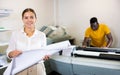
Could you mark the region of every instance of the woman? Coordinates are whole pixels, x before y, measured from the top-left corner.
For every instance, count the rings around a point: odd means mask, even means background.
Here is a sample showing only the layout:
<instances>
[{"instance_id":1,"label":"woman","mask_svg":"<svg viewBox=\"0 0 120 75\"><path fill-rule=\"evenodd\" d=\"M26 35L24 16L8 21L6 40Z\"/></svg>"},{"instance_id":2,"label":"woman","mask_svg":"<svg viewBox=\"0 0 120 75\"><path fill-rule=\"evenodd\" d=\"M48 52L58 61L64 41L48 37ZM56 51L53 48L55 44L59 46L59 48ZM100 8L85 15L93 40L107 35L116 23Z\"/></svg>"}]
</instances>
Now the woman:
<instances>
[{"instance_id":1,"label":"woman","mask_svg":"<svg viewBox=\"0 0 120 75\"><path fill-rule=\"evenodd\" d=\"M14 58L20 55L21 53L22 55L22 52L30 50L40 49L42 47L46 46L46 37L44 33L39 31L36 29L35 28L35 24L37 19L36 14L34 10L30 8L28 8L24 10L22 14L22 19L24 26L21 30L13 32L11 37L9 45L7 50L7 54L9 58ZM46 75L44 64L43 62L40 62L39 65L41 72L40 70L40 75ZM49 57L47 54L44 58L44 60L47 60Z\"/></svg>"}]
</instances>

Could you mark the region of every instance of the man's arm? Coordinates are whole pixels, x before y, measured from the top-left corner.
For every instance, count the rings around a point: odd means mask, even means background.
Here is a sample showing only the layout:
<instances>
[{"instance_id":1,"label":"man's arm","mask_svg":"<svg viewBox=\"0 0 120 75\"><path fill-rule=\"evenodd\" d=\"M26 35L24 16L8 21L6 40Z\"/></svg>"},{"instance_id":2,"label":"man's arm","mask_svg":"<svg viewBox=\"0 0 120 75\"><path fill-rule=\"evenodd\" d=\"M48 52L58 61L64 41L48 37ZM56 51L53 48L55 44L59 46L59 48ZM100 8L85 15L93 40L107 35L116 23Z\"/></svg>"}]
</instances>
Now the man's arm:
<instances>
[{"instance_id":1,"label":"man's arm","mask_svg":"<svg viewBox=\"0 0 120 75\"><path fill-rule=\"evenodd\" d=\"M87 43L89 42L89 38L88 37L84 37L83 44L82 42L82 47L87 47Z\"/></svg>"},{"instance_id":2,"label":"man's arm","mask_svg":"<svg viewBox=\"0 0 120 75\"><path fill-rule=\"evenodd\" d=\"M108 40L107 45L106 47L110 47L113 41L113 39L111 33L110 33L106 35Z\"/></svg>"}]
</instances>

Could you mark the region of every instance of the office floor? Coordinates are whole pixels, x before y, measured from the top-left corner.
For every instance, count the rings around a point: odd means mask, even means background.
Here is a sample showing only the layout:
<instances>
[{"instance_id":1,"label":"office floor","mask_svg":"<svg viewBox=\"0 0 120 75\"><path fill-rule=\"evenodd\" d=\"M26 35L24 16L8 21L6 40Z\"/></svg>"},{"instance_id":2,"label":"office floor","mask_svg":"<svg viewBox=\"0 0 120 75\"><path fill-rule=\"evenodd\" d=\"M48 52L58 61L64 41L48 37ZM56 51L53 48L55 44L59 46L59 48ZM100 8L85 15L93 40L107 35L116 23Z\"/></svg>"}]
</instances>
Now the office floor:
<instances>
[{"instance_id":1,"label":"office floor","mask_svg":"<svg viewBox=\"0 0 120 75\"><path fill-rule=\"evenodd\" d=\"M62 75L60 73L53 71L50 73L46 75Z\"/></svg>"},{"instance_id":2,"label":"office floor","mask_svg":"<svg viewBox=\"0 0 120 75\"><path fill-rule=\"evenodd\" d=\"M0 75L4 75L3 74L6 68L2 68L4 69L0 69Z\"/></svg>"}]
</instances>

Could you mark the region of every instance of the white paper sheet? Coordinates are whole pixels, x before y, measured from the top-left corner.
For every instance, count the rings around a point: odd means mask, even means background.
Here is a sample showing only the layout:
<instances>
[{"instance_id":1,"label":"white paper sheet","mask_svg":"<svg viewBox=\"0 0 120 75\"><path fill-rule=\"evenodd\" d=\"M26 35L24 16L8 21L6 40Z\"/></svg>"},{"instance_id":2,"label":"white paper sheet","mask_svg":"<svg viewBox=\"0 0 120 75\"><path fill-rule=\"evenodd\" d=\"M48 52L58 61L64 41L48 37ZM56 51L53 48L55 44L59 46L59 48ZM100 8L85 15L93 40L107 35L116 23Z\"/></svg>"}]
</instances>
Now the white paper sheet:
<instances>
[{"instance_id":1,"label":"white paper sheet","mask_svg":"<svg viewBox=\"0 0 120 75\"><path fill-rule=\"evenodd\" d=\"M96 52L88 51L77 50L77 51L72 52L75 54L84 55L95 56L99 56L100 54L100 52Z\"/></svg>"},{"instance_id":2,"label":"white paper sheet","mask_svg":"<svg viewBox=\"0 0 120 75\"><path fill-rule=\"evenodd\" d=\"M41 61L45 55L51 55L55 53L61 51L59 50L63 50L69 47L70 45L69 41L63 41L65 42L61 42L49 45L46 47L39 50L34 50L23 52L22 54L15 58L13 58L12 62L10 64L6 70L5 69L4 75L14 75L19 72L37 63Z\"/></svg>"}]
</instances>

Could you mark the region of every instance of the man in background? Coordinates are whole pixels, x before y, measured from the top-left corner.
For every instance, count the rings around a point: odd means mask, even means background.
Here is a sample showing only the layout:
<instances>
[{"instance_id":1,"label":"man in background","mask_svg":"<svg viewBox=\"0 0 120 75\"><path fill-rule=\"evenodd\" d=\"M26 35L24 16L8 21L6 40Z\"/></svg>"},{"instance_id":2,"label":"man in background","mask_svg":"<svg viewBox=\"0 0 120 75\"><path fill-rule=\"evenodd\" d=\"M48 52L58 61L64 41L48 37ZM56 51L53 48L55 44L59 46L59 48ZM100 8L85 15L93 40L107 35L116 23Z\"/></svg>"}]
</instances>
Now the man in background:
<instances>
[{"instance_id":1,"label":"man in background","mask_svg":"<svg viewBox=\"0 0 120 75\"><path fill-rule=\"evenodd\" d=\"M92 47L99 47L106 48L110 47L113 41L113 39L109 28L104 24L99 24L97 18L96 17L92 17L90 20L90 27L86 29L88 30L85 31L85 35L84 40L82 44L82 47L87 47L87 46L89 42L89 46Z\"/></svg>"}]
</instances>

